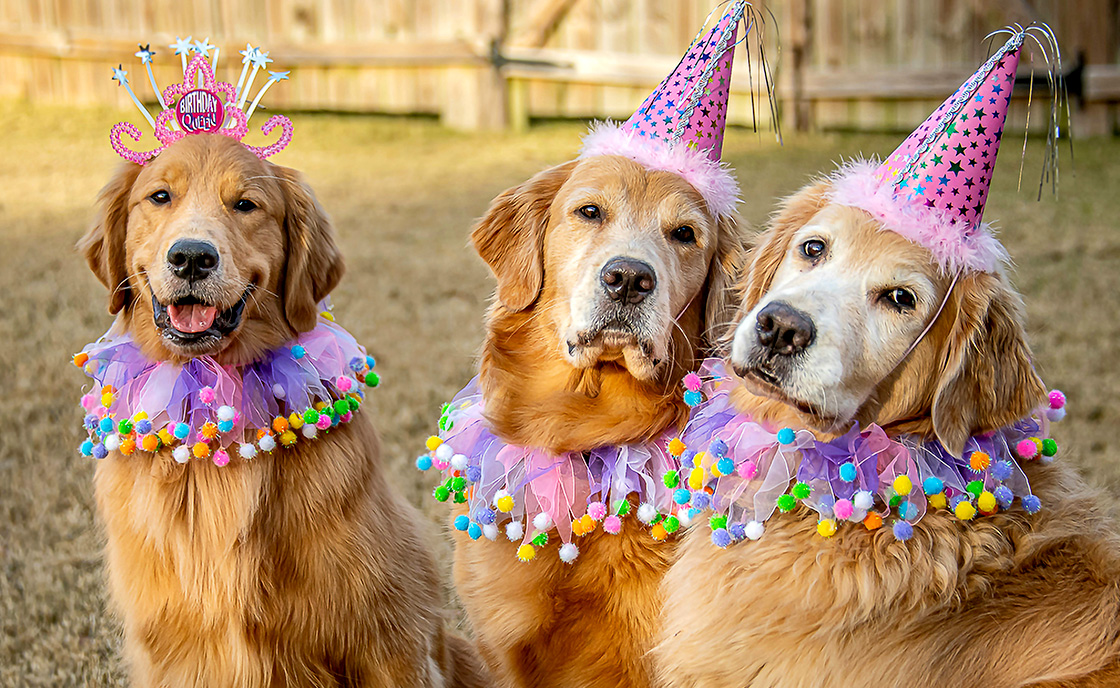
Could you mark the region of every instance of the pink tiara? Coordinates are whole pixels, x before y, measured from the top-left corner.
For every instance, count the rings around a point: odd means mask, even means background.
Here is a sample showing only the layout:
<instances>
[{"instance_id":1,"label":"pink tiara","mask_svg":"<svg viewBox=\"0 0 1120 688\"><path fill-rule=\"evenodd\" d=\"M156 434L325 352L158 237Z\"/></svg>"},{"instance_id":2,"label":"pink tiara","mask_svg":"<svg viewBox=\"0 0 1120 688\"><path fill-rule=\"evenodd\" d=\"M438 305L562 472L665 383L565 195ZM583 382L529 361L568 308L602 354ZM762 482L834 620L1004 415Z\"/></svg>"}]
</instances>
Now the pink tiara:
<instances>
[{"instance_id":1,"label":"pink tiara","mask_svg":"<svg viewBox=\"0 0 1120 688\"><path fill-rule=\"evenodd\" d=\"M134 151L121 141L124 133L137 143L143 134L130 122L119 122L111 128L110 137L112 148L124 159L140 165L151 160L173 143L191 134L219 134L241 141L248 132L248 122L264 94L272 84L288 78L289 72L269 72L269 77L250 104L247 113L244 108L253 82L259 70L272 61L266 53L249 45L241 52L243 67L237 85L217 81L214 70L221 50L205 41L193 42L180 39L170 46L182 60L184 79L160 92L151 69L151 60L155 52L143 45L136 54L146 68L161 109L154 119L132 90L126 72L119 66L114 71L113 79L126 89L134 103L153 128L155 136L162 145L151 151ZM263 160L283 150L291 140L294 126L287 117L277 115L269 118L260 130L266 135L279 126L282 132L275 143L260 147L243 144L251 152ZM192 52L197 54L187 62L187 58ZM211 49L214 57L208 60Z\"/></svg>"}]
</instances>

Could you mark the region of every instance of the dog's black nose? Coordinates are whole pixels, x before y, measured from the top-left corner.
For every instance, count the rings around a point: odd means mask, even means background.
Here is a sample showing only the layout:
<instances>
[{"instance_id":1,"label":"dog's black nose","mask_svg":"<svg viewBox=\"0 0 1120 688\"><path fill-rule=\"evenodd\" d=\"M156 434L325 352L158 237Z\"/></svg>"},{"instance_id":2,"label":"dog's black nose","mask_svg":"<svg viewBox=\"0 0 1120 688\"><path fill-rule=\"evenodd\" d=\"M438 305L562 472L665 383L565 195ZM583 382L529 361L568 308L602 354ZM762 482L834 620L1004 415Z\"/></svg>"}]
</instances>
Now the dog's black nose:
<instances>
[{"instance_id":1,"label":"dog's black nose","mask_svg":"<svg viewBox=\"0 0 1120 688\"><path fill-rule=\"evenodd\" d=\"M783 302L772 302L763 308L757 316L756 329L759 342L776 354L784 356L791 356L801 352L811 345L815 338L815 328L811 318Z\"/></svg>"},{"instance_id":2,"label":"dog's black nose","mask_svg":"<svg viewBox=\"0 0 1120 688\"><path fill-rule=\"evenodd\" d=\"M638 304L656 287L656 278L653 268L645 262L633 259L617 257L611 260L603 268L600 274L600 281L609 297L614 301L618 301L627 304Z\"/></svg>"},{"instance_id":3,"label":"dog's black nose","mask_svg":"<svg viewBox=\"0 0 1120 688\"><path fill-rule=\"evenodd\" d=\"M207 241L191 239L180 239L172 245L167 255L167 261L176 276L192 282L206 278L218 267L219 255L215 246Z\"/></svg>"}]
</instances>

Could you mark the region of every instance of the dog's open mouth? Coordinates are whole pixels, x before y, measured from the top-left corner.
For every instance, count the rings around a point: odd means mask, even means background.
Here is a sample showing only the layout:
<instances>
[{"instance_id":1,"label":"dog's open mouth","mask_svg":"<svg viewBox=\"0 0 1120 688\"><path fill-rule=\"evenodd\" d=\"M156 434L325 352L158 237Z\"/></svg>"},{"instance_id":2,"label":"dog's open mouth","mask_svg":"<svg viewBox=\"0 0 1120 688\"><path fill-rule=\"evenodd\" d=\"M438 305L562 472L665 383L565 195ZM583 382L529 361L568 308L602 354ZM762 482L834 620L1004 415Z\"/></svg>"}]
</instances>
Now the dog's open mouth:
<instances>
[{"instance_id":1,"label":"dog's open mouth","mask_svg":"<svg viewBox=\"0 0 1120 688\"><path fill-rule=\"evenodd\" d=\"M217 307L191 295L177 298L167 304L160 302L153 292L152 301L155 325L164 338L179 346L193 348L209 345L218 341L235 331L240 324L249 297L253 290L251 283L235 305L220 312Z\"/></svg>"}]
</instances>

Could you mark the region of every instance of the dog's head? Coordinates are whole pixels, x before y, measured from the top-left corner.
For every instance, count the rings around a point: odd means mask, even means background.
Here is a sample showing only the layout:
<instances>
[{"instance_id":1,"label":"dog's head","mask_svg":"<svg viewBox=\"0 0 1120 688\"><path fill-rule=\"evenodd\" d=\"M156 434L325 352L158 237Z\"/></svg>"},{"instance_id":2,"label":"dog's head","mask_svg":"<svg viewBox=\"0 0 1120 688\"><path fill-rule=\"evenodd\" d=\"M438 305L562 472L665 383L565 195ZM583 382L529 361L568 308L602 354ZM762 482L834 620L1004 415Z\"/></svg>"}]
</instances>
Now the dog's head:
<instances>
[{"instance_id":1,"label":"dog's head","mask_svg":"<svg viewBox=\"0 0 1120 688\"><path fill-rule=\"evenodd\" d=\"M261 160L233 139L219 135L193 135L177 142L144 167L126 163L101 193L99 218L79 243L92 270L110 291L109 310L118 316L147 355L161 359L182 360L201 355L216 355L223 363L243 363L315 326L317 315L316 304L332 290L344 269L329 221L305 183L295 171Z\"/></svg>"},{"instance_id":2,"label":"dog's head","mask_svg":"<svg viewBox=\"0 0 1120 688\"><path fill-rule=\"evenodd\" d=\"M625 157L605 155L569 162L545 171L500 195L474 230L471 241L496 276L498 307L509 312L531 311L545 329L554 353L577 370L608 364L621 366L639 380L653 380L668 368L669 359L693 356L674 345L674 329L693 329L685 339L695 348L730 320L728 292L741 248L734 218L715 216L697 190L676 173L649 170ZM682 326L680 317L688 310L699 314L695 322Z\"/></svg>"},{"instance_id":3,"label":"dog's head","mask_svg":"<svg viewBox=\"0 0 1120 688\"><path fill-rule=\"evenodd\" d=\"M731 354L731 365L754 396L775 402L807 425L825 431L838 431L856 420L937 436L949 450L959 453L969 435L995 429L1026 415L1041 401L1045 390L1033 367L1023 327L1021 301L1002 274L967 271L958 278L937 266L928 250L886 229L863 210L828 202L828 181L807 187L785 201L751 258Z\"/></svg>"}]
</instances>

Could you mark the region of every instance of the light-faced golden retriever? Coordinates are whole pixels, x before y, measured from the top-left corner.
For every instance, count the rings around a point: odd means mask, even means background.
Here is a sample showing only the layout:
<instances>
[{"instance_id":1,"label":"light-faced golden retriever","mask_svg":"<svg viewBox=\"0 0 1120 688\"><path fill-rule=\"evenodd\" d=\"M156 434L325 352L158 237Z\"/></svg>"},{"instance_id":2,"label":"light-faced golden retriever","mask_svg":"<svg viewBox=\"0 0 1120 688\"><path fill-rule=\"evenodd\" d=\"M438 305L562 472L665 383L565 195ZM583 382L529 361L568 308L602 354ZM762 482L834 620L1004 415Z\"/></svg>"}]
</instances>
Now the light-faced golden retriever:
<instances>
[{"instance_id":1,"label":"light-faced golden retriever","mask_svg":"<svg viewBox=\"0 0 1120 688\"><path fill-rule=\"evenodd\" d=\"M126 653L134 686L480 686L489 684L468 643L444 630L439 576L408 507L393 491L380 464L378 436L361 413L321 438L219 467L208 461L175 462L169 450L123 456L113 451L96 465L95 496L108 538L106 556L112 602L124 624ZM206 354L229 366L250 362L317 324L317 303L331 291L343 274L343 262L326 215L296 171L262 161L233 139L218 135L192 135L174 144L144 167L126 163L101 193L99 219L80 243L91 268L108 288L117 331L129 332L149 358L179 362Z\"/></svg>"},{"instance_id":2,"label":"light-faced golden retriever","mask_svg":"<svg viewBox=\"0 0 1120 688\"><path fill-rule=\"evenodd\" d=\"M1115 686L1120 683L1120 547L1097 497L1078 477L1069 460L1030 462L1022 465L1044 509L1031 517L1020 506L964 523L944 510L930 511L915 525L912 540L897 542L888 529L874 531L848 524L827 541L816 534L816 514L805 509L772 517L762 538L718 550L701 527L682 539L678 560L664 579L664 623L655 655L661 682L667 686L789 687L830 686ZM774 425L813 429L824 438L848 428L852 420L936 439L959 455L968 436L1000 428L1036 409L1045 396L1023 330L1021 300L1001 274L969 272L959 277L933 327L908 356L901 360L935 314L952 282L925 249L883 228L864 211L830 203L828 181L811 185L786 200L751 257L729 362L744 384L736 392L736 407Z\"/></svg>"},{"instance_id":3,"label":"light-faced golden retriever","mask_svg":"<svg viewBox=\"0 0 1120 688\"><path fill-rule=\"evenodd\" d=\"M676 173L652 171L625 157L603 155L566 163L545 171L498 196L473 232L472 242L497 279L497 297L488 314L479 378L492 428L505 442L563 452L651 440L688 417L679 393L680 379L702 353L707 335L729 319L727 286L734 277L742 246L734 218L713 216L699 193ZM454 580L484 656L502 686L643 686L651 681L647 653L655 634L660 605L660 580L673 557L674 540L659 544L631 517L617 536L598 530L579 539L580 558L569 566L551 552L524 565L515 561L516 542L456 539Z\"/></svg>"}]
</instances>

